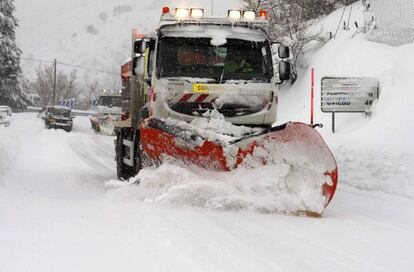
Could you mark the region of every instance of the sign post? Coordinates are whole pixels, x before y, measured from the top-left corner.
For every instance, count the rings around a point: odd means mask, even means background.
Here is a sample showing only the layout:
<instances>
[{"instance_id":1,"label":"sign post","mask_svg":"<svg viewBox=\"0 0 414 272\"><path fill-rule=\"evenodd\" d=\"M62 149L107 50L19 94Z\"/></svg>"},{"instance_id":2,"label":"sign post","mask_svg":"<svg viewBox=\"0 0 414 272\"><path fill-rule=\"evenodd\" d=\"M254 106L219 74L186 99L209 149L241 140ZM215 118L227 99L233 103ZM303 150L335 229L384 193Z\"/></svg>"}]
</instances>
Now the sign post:
<instances>
[{"instance_id":1,"label":"sign post","mask_svg":"<svg viewBox=\"0 0 414 272\"><path fill-rule=\"evenodd\" d=\"M314 68L312 68L311 71L311 125L315 124L314 123L314 82L315 84L314 77Z\"/></svg>"},{"instance_id":2,"label":"sign post","mask_svg":"<svg viewBox=\"0 0 414 272\"><path fill-rule=\"evenodd\" d=\"M335 113L349 113L356 112L365 113L365 116L370 116L370 109L374 100L379 98L379 83L377 79L373 78L342 77L323 77L321 84L321 108L322 112L332 113L332 130L335 134Z\"/></svg>"}]
</instances>

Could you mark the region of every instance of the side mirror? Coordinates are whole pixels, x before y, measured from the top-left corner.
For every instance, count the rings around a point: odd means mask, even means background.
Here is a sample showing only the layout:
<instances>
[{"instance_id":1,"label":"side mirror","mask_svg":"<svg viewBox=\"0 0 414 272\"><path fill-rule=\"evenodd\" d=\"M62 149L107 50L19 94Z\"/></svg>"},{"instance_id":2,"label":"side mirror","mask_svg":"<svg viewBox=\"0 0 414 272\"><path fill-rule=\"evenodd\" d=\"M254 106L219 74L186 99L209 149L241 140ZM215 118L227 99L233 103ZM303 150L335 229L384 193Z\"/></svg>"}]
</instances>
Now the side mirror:
<instances>
[{"instance_id":1,"label":"side mirror","mask_svg":"<svg viewBox=\"0 0 414 272\"><path fill-rule=\"evenodd\" d=\"M138 63L138 61L140 57L134 57L132 61L132 75L136 75L136 70Z\"/></svg>"},{"instance_id":2,"label":"side mirror","mask_svg":"<svg viewBox=\"0 0 414 272\"><path fill-rule=\"evenodd\" d=\"M132 61L132 75L134 75L134 76L138 74L138 75L144 74L144 64L143 57L146 55L144 54L138 54L138 56L134 57ZM137 72L138 69L138 73Z\"/></svg>"},{"instance_id":3,"label":"side mirror","mask_svg":"<svg viewBox=\"0 0 414 272\"><path fill-rule=\"evenodd\" d=\"M137 54L144 54L146 47L146 43L144 39L140 39L142 40L136 40L134 43L134 53Z\"/></svg>"},{"instance_id":4,"label":"side mirror","mask_svg":"<svg viewBox=\"0 0 414 272\"><path fill-rule=\"evenodd\" d=\"M280 59L285 59L290 57L290 48L286 46L280 45L278 48L278 55Z\"/></svg>"},{"instance_id":5,"label":"side mirror","mask_svg":"<svg viewBox=\"0 0 414 272\"><path fill-rule=\"evenodd\" d=\"M290 79L291 69L291 64L288 62L284 61L280 61L279 64L279 78L282 82L283 81Z\"/></svg>"}]
</instances>

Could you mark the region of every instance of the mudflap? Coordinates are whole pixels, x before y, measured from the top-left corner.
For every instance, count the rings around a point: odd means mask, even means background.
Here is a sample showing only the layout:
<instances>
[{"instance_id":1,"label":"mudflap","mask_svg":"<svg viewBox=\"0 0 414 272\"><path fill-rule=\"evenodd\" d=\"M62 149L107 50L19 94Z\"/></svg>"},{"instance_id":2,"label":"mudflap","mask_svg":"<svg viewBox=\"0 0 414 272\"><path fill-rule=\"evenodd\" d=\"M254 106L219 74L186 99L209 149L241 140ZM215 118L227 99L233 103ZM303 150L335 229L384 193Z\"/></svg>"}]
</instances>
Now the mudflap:
<instances>
[{"instance_id":1,"label":"mudflap","mask_svg":"<svg viewBox=\"0 0 414 272\"><path fill-rule=\"evenodd\" d=\"M320 216L333 198L338 183L338 171L335 159L322 137L312 126L302 123L292 122L257 133L229 141L224 142L220 139L210 135L201 133L196 129L192 130L182 126L168 123L154 118L150 118L142 121L140 131L143 166L158 165L168 160L179 160L187 164L191 164L214 171L231 171L240 167L251 168L263 167L263 165L285 165L295 178L287 178L285 182L287 187L291 188L292 195L300 197L303 193L319 195L319 208L290 211L285 213L316 217Z\"/></svg>"},{"instance_id":2,"label":"mudflap","mask_svg":"<svg viewBox=\"0 0 414 272\"><path fill-rule=\"evenodd\" d=\"M90 117L89 119L91 123L92 129L97 133L101 132L100 131L100 128L99 121L95 118Z\"/></svg>"}]
</instances>

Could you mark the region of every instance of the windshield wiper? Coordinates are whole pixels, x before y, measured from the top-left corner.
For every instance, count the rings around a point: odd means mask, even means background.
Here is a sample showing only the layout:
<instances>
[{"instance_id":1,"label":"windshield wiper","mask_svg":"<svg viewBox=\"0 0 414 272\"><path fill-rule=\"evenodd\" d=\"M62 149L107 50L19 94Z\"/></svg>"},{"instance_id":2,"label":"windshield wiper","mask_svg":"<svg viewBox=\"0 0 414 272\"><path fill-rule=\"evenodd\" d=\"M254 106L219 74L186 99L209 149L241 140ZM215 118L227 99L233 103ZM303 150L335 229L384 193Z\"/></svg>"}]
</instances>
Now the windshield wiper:
<instances>
[{"instance_id":1,"label":"windshield wiper","mask_svg":"<svg viewBox=\"0 0 414 272\"><path fill-rule=\"evenodd\" d=\"M225 70L225 66L223 64L223 67L221 75L219 80L219 84L221 84L223 79Z\"/></svg>"}]
</instances>

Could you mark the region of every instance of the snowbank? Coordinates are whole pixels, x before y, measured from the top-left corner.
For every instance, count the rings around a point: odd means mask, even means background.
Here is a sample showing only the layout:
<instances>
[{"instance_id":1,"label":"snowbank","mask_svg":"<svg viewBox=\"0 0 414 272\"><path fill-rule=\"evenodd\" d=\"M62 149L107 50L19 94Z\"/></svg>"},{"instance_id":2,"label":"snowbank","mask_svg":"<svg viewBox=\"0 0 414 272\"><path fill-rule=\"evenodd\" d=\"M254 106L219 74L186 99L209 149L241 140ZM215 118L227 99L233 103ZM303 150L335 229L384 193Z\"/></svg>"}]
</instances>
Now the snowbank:
<instances>
[{"instance_id":1,"label":"snowbank","mask_svg":"<svg viewBox=\"0 0 414 272\"><path fill-rule=\"evenodd\" d=\"M355 27L351 24L351 30L347 32L341 29L336 39L331 40L321 48L310 50L300 62L306 65L300 72L300 76L293 87L281 90L279 100L279 123L293 120L310 121L310 68L315 68L316 83L315 88L315 108L316 122L326 125L321 132L328 143L332 148L338 162L340 175L340 184L347 184L358 188L398 194L410 198L414 198L414 174L409 169L414 168L414 123L411 119L414 114L414 79L411 72L414 61L414 44L398 47L394 47L368 41L363 34L358 34L354 37ZM336 134L331 133L331 114L320 112L320 85L321 79L326 76L348 77L376 77L380 83L380 98L372 105L372 118L364 118L364 113L344 113L336 114ZM335 32L342 11L341 9L314 25L312 31ZM363 20L361 2L354 4L354 11L351 17L351 22L357 21L361 27Z\"/></svg>"}]
</instances>

